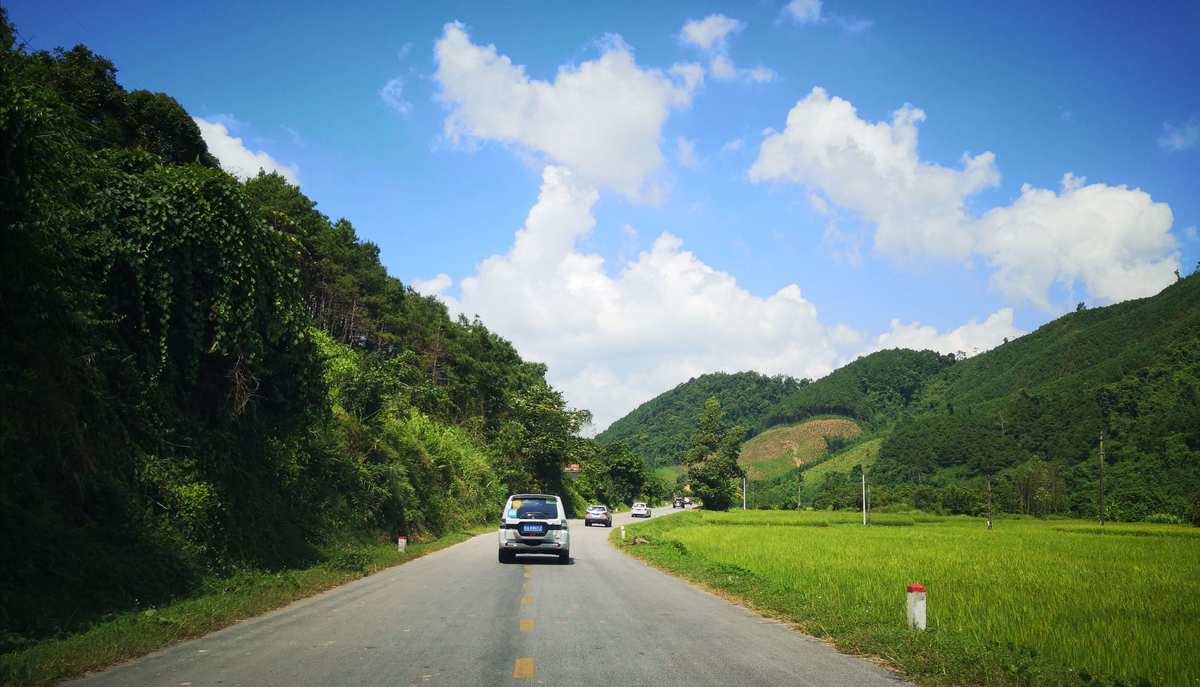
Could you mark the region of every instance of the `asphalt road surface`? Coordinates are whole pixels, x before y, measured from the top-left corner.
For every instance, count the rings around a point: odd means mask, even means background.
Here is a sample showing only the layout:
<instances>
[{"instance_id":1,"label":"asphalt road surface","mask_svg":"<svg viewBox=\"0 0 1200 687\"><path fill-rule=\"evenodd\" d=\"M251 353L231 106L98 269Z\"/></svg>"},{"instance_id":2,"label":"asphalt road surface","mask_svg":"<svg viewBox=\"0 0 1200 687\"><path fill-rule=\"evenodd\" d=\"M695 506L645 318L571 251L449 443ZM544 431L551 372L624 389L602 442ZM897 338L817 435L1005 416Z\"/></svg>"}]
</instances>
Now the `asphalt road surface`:
<instances>
[{"instance_id":1,"label":"asphalt road surface","mask_svg":"<svg viewBox=\"0 0 1200 687\"><path fill-rule=\"evenodd\" d=\"M697 589L618 552L605 541L611 530L571 521L572 563L560 566L555 559L520 556L516 564L498 564L495 532L484 535L231 627L72 683L92 687L124 685L177 687L281 685L289 687L443 685L639 685L700 687L710 685L903 685L902 679L862 659L843 655L821 643ZM630 521L627 513L615 517L614 527ZM655 509L655 517L671 513L670 507Z\"/></svg>"}]
</instances>

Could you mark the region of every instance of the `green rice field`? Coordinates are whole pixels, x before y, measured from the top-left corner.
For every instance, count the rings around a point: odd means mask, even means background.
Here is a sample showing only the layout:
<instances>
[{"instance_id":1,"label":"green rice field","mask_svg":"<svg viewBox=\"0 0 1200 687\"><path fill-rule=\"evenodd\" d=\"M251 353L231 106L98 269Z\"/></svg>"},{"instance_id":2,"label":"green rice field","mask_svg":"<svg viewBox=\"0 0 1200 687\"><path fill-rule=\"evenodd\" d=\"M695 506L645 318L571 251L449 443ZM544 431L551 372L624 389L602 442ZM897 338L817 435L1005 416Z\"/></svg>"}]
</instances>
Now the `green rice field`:
<instances>
[{"instance_id":1,"label":"green rice field","mask_svg":"<svg viewBox=\"0 0 1200 687\"><path fill-rule=\"evenodd\" d=\"M693 512L655 520L632 529L651 542L625 550L671 572L694 579L772 615L792 621L807 633L831 639L843 650L880 657L921 684L1074 685L1200 685L1200 529L1183 526L1111 523L1100 530L1093 521L1003 519L989 532L978 518L892 514L874 516L874 525L864 528L856 513L753 511L723 513ZM928 589L929 632L916 633L905 628L905 586L918 581Z\"/></svg>"}]
</instances>

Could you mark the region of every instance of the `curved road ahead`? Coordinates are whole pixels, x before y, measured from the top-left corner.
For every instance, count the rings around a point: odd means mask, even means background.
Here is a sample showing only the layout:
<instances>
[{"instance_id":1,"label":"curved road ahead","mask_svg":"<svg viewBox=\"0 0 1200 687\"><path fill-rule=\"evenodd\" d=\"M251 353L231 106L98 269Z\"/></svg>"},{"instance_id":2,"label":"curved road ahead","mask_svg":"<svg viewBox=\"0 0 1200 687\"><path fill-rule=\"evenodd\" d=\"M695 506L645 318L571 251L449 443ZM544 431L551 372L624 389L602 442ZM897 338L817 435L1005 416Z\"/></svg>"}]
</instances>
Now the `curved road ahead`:
<instances>
[{"instance_id":1,"label":"curved road ahead","mask_svg":"<svg viewBox=\"0 0 1200 687\"><path fill-rule=\"evenodd\" d=\"M607 528L585 528L581 521L571 521L573 563L561 566L549 558L520 557L514 566L497 563L495 533L484 535L209 635L72 683L92 687L123 685L176 687L233 686L514 685L638 685L699 687L709 685L901 685L902 680L865 660L840 654L824 645L646 566L618 552L606 542ZM615 517L615 526L629 522L627 513Z\"/></svg>"}]
</instances>

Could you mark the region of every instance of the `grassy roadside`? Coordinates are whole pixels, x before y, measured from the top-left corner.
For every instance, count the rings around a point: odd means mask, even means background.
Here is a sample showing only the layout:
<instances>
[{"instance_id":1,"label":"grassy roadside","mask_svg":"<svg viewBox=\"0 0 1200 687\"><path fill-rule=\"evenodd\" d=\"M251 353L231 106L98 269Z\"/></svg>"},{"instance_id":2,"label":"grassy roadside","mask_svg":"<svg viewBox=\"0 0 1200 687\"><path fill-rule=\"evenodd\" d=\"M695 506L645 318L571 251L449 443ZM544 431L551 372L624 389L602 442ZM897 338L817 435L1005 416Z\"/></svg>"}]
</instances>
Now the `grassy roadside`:
<instances>
[{"instance_id":1,"label":"grassy roadside","mask_svg":"<svg viewBox=\"0 0 1200 687\"><path fill-rule=\"evenodd\" d=\"M200 594L159 607L127 612L93 626L88 630L62 638L48 641L0 656L0 685L41 685L93 671L152 652L177 642L198 637L326 590L456 544L476 535L492 531L494 526L489 525L462 532L448 534L430 542L409 545L405 553L398 553L394 545L371 544L340 548L325 561L312 567L274 572L248 571L226 578L211 580Z\"/></svg>"},{"instance_id":2,"label":"grassy roadside","mask_svg":"<svg viewBox=\"0 0 1200 687\"><path fill-rule=\"evenodd\" d=\"M1055 521L1004 521L990 534L971 520L918 515L879 515L876 528L853 526L853 514L760 512L722 514L691 512L628 527L627 542L640 535L650 543L624 546L624 551L662 569L828 641L844 652L876 657L921 685L1196 685L1195 655L1200 646L1196 610L1199 532L1159 526L1133 525L1114 527L1101 536ZM904 583L921 580L931 589L930 631L915 634L904 627Z\"/></svg>"}]
</instances>

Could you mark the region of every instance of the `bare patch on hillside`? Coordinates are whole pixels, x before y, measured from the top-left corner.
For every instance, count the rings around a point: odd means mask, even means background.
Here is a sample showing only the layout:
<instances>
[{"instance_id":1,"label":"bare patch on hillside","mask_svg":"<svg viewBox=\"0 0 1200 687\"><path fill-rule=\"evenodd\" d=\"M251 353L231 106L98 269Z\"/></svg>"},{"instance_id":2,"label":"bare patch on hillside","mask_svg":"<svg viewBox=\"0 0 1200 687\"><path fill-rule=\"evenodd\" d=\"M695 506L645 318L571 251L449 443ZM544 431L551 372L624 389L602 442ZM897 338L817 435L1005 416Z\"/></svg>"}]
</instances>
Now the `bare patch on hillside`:
<instances>
[{"instance_id":1,"label":"bare patch on hillside","mask_svg":"<svg viewBox=\"0 0 1200 687\"><path fill-rule=\"evenodd\" d=\"M752 479L769 479L793 468L823 457L828 451L827 437L857 437L862 429L852 420L840 418L830 418L805 421L798 424L774 427L753 438L742 446L740 463Z\"/></svg>"}]
</instances>

